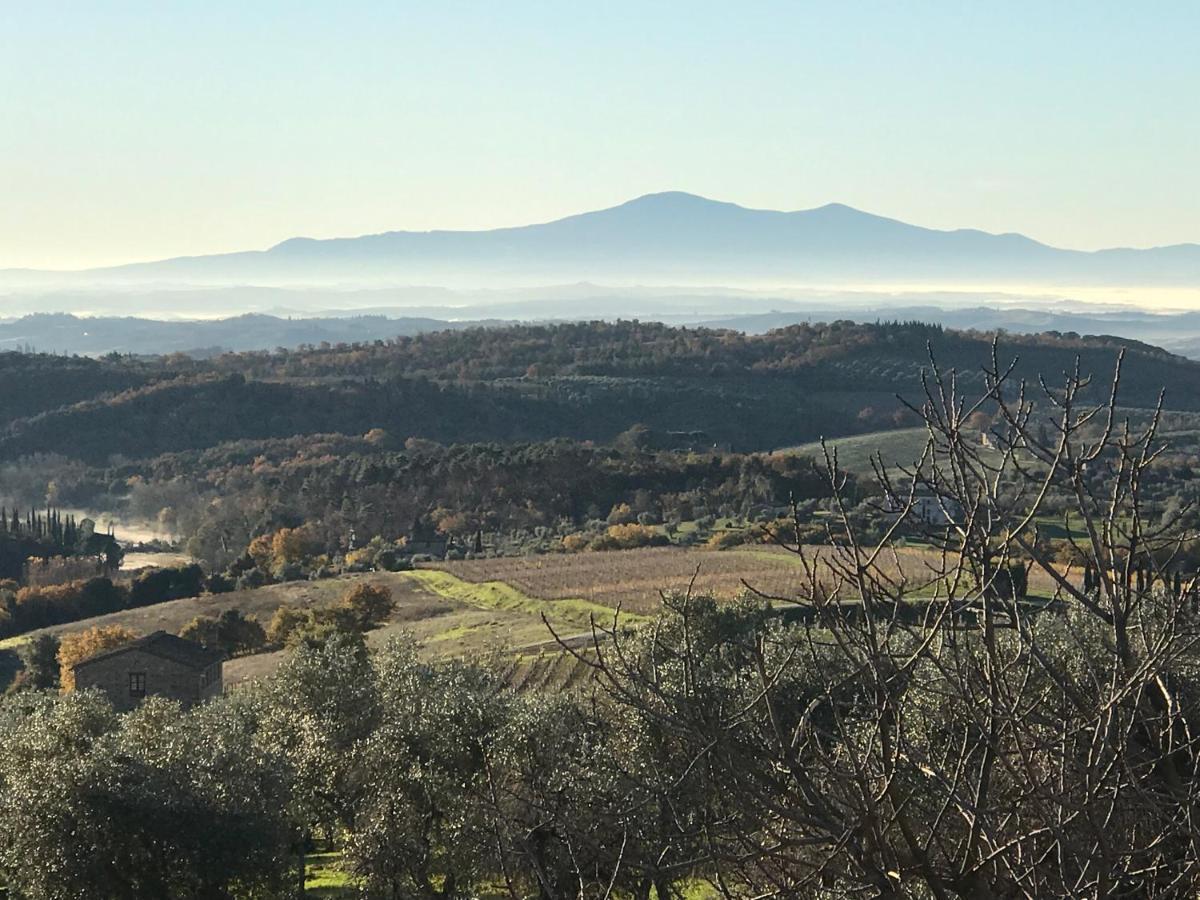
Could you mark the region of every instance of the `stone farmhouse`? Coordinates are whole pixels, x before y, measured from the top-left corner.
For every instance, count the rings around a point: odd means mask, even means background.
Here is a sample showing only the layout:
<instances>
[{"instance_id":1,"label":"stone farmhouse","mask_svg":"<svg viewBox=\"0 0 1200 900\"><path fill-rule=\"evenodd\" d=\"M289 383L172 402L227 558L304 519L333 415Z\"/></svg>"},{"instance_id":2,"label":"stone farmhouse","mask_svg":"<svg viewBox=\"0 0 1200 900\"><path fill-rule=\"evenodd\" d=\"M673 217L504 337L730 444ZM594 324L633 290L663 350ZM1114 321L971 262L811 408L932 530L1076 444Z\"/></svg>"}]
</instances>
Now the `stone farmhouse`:
<instances>
[{"instance_id":1,"label":"stone farmhouse","mask_svg":"<svg viewBox=\"0 0 1200 900\"><path fill-rule=\"evenodd\" d=\"M223 689L222 654L163 631L157 631L122 646L90 657L76 664L74 668L76 691L96 687L105 692L116 711L133 710L146 696L161 696L177 701L186 708L221 694Z\"/></svg>"}]
</instances>

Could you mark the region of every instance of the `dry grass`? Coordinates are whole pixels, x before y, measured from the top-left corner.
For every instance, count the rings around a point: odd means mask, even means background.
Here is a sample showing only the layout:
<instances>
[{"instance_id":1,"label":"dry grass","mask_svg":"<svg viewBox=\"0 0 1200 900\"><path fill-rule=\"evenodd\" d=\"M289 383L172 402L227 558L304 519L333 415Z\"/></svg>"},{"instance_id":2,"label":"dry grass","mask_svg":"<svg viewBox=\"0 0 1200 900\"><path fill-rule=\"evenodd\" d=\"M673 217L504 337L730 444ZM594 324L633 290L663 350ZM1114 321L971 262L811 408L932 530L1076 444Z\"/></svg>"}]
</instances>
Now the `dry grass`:
<instances>
[{"instance_id":1,"label":"dry grass","mask_svg":"<svg viewBox=\"0 0 1200 900\"><path fill-rule=\"evenodd\" d=\"M724 599L733 597L743 591L742 578L766 581L777 588L800 574L793 561L781 559L775 560L741 552L719 552L663 547L632 550L463 561L431 564L436 568L477 584L493 581L502 581L529 596L545 600L577 598L599 606L622 609L640 615L653 614L660 605L660 592L686 589L694 575L696 589Z\"/></svg>"}]
</instances>

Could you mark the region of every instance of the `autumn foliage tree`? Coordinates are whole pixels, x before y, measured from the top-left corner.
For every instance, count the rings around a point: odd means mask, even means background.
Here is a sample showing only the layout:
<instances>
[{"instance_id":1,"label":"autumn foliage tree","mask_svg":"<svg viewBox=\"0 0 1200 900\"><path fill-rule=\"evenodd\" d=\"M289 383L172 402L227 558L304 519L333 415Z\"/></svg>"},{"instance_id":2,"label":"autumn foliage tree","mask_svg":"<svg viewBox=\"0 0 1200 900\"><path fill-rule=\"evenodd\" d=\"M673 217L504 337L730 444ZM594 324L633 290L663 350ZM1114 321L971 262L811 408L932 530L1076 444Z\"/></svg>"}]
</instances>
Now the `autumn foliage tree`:
<instances>
[{"instance_id":1,"label":"autumn foliage tree","mask_svg":"<svg viewBox=\"0 0 1200 900\"><path fill-rule=\"evenodd\" d=\"M395 607L392 591L386 585L365 583L357 585L344 594L339 604L352 615L360 630L366 630L383 623L391 614Z\"/></svg>"},{"instance_id":2,"label":"autumn foliage tree","mask_svg":"<svg viewBox=\"0 0 1200 900\"><path fill-rule=\"evenodd\" d=\"M74 666L80 662L92 656L121 646L138 638L138 633L121 625L95 626L84 631L66 635L61 638L57 656L60 669L60 687L65 692L73 691L75 687Z\"/></svg>"}]
</instances>

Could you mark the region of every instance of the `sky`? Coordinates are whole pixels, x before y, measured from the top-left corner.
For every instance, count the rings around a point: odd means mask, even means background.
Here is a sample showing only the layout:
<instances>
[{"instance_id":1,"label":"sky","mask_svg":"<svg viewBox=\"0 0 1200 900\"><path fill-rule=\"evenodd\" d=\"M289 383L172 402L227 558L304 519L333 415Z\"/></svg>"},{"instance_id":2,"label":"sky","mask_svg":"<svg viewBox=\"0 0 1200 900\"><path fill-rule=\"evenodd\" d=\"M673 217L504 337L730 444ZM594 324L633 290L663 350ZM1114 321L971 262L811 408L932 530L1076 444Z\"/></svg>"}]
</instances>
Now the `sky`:
<instances>
[{"instance_id":1,"label":"sky","mask_svg":"<svg viewBox=\"0 0 1200 900\"><path fill-rule=\"evenodd\" d=\"M484 228L544 221L662 190L683 190L754 207L800 210L835 201L929 227L1018 231L1054 245L1084 249L1200 242L1199 2L1069 2L702 2L533 2L360 2L0 0L0 267L72 268L269 246L291 236L347 236L397 229Z\"/></svg>"}]
</instances>

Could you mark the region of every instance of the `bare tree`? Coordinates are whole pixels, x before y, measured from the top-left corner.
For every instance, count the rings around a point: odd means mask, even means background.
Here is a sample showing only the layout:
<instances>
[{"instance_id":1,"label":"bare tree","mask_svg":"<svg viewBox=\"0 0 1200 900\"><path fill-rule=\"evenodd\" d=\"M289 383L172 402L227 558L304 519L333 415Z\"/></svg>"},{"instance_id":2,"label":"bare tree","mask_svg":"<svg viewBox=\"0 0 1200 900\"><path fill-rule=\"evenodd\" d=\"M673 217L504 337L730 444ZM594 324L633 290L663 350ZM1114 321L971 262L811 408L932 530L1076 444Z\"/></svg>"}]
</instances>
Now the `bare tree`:
<instances>
[{"instance_id":1,"label":"bare tree","mask_svg":"<svg viewBox=\"0 0 1200 900\"><path fill-rule=\"evenodd\" d=\"M834 495L826 547L809 548L776 534L805 574L801 594L728 609L691 594L668 599L663 620L640 635L597 624L592 648L578 658L594 667L610 702L633 709L668 740L674 759L671 779L652 773L660 808L669 809L688 871L705 875L727 896L1058 897L1194 895L1198 885L1196 622L1190 599L1196 586L1179 574L1180 551L1191 538L1177 523L1147 516L1143 489L1158 456L1160 409L1140 413L1138 430L1120 407L1121 360L1103 389L1076 367L1056 386L1019 383L994 350L981 372L964 379L931 363L921 402L913 405L928 430L924 453L911 465L890 469L877 459L878 515L887 522L881 539L863 540L835 449L826 449L825 467ZM1069 554L1052 551L1045 532L1051 524L1066 536ZM900 537L927 545L921 554L899 549ZM980 441L978 422L993 422L987 442Z\"/></svg>"}]
</instances>

